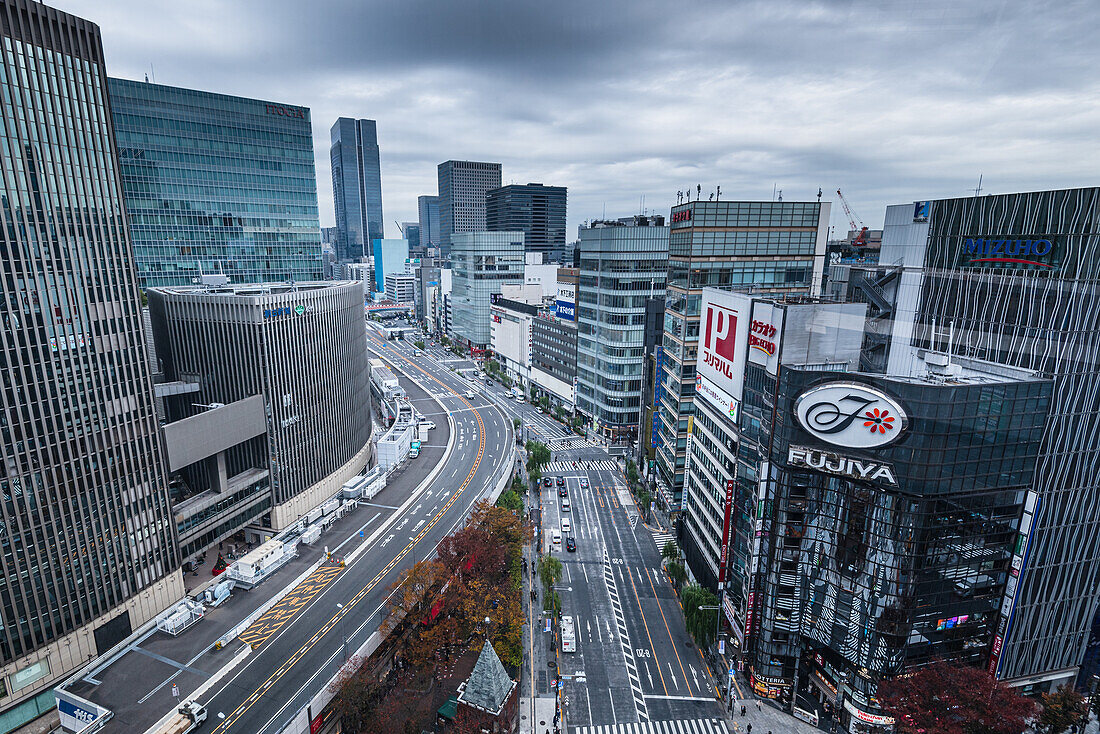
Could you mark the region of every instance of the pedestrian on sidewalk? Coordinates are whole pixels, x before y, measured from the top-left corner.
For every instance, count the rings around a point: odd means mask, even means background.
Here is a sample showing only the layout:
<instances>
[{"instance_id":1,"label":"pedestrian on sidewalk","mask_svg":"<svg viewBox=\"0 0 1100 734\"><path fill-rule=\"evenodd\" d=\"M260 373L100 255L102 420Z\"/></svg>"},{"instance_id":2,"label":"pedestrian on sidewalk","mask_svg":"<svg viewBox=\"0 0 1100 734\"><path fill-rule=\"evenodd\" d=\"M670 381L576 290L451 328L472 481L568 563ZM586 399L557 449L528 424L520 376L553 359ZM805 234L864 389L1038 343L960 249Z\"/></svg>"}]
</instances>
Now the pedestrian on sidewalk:
<instances>
[{"instance_id":1,"label":"pedestrian on sidewalk","mask_svg":"<svg viewBox=\"0 0 1100 734\"><path fill-rule=\"evenodd\" d=\"M758 698L756 701L756 705L758 712L760 712L762 707L761 701Z\"/></svg>"},{"instance_id":2,"label":"pedestrian on sidewalk","mask_svg":"<svg viewBox=\"0 0 1100 734\"><path fill-rule=\"evenodd\" d=\"M751 734L752 730L752 725L750 722L747 726L747 734Z\"/></svg>"},{"instance_id":3,"label":"pedestrian on sidewalk","mask_svg":"<svg viewBox=\"0 0 1100 734\"><path fill-rule=\"evenodd\" d=\"M746 714L746 706L742 705L741 708L741 715L743 718Z\"/></svg>"}]
</instances>

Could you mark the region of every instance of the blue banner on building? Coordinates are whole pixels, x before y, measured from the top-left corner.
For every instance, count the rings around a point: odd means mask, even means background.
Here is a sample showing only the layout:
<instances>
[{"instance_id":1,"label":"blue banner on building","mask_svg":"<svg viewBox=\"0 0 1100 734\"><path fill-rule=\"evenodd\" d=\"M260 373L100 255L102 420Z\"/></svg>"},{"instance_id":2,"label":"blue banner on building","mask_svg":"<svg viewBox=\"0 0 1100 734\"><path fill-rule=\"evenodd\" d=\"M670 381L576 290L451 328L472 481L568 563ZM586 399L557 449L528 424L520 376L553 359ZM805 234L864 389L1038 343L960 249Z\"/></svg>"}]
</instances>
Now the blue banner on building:
<instances>
[{"instance_id":1,"label":"blue banner on building","mask_svg":"<svg viewBox=\"0 0 1100 734\"><path fill-rule=\"evenodd\" d=\"M575 303L557 300L556 305L556 314L558 318L564 320L575 321Z\"/></svg>"}]
</instances>

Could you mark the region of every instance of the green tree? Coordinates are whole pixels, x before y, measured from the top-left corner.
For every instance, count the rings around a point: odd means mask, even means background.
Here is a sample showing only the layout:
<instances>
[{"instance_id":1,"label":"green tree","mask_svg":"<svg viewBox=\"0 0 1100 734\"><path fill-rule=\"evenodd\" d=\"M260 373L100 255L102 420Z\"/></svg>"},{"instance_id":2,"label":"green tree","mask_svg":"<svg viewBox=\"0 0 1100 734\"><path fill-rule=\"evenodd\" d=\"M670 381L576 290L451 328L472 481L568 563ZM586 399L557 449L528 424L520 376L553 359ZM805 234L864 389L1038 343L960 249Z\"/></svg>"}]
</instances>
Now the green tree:
<instances>
[{"instance_id":1,"label":"green tree","mask_svg":"<svg viewBox=\"0 0 1100 734\"><path fill-rule=\"evenodd\" d=\"M449 346L450 344L450 339L445 335L440 335L440 343L445 347Z\"/></svg>"},{"instance_id":2,"label":"green tree","mask_svg":"<svg viewBox=\"0 0 1100 734\"><path fill-rule=\"evenodd\" d=\"M548 447L543 443L532 439L527 442L525 447L528 454L526 465L529 470L536 468L540 470L551 460L551 453Z\"/></svg>"},{"instance_id":3,"label":"green tree","mask_svg":"<svg viewBox=\"0 0 1100 734\"><path fill-rule=\"evenodd\" d=\"M662 560L675 561L680 559L680 551L678 546L674 541L670 540L665 543L662 549Z\"/></svg>"},{"instance_id":4,"label":"green tree","mask_svg":"<svg viewBox=\"0 0 1100 734\"><path fill-rule=\"evenodd\" d=\"M542 478L541 470L537 467L533 467L528 470L528 475L530 480L533 484L537 485Z\"/></svg>"},{"instance_id":5,"label":"green tree","mask_svg":"<svg viewBox=\"0 0 1100 734\"><path fill-rule=\"evenodd\" d=\"M683 590L682 598L687 631L691 634L700 649L706 649L713 642L716 631L718 618L718 610L702 609L698 607L709 606L717 607L719 601L712 592L698 585L690 585Z\"/></svg>"},{"instance_id":6,"label":"green tree","mask_svg":"<svg viewBox=\"0 0 1100 734\"><path fill-rule=\"evenodd\" d=\"M544 610L552 612L553 616L556 617L561 613L561 601L559 596L556 591L552 590L545 594L543 606Z\"/></svg>"},{"instance_id":7,"label":"green tree","mask_svg":"<svg viewBox=\"0 0 1100 734\"><path fill-rule=\"evenodd\" d=\"M514 381L506 374L501 374L500 379L501 383L505 388L510 389Z\"/></svg>"},{"instance_id":8,"label":"green tree","mask_svg":"<svg viewBox=\"0 0 1100 734\"><path fill-rule=\"evenodd\" d=\"M544 592L549 595L552 586L556 584L562 577L563 569L561 561L552 555L545 555L538 561L538 573L543 585Z\"/></svg>"},{"instance_id":9,"label":"green tree","mask_svg":"<svg viewBox=\"0 0 1100 734\"><path fill-rule=\"evenodd\" d=\"M626 464L626 469L625 473L628 485L632 490L639 480L639 473L636 465L633 460L628 460Z\"/></svg>"},{"instance_id":10,"label":"green tree","mask_svg":"<svg viewBox=\"0 0 1100 734\"><path fill-rule=\"evenodd\" d=\"M638 494L638 499L642 509L643 517L648 520L650 510L653 501L653 497L647 490L643 490Z\"/></svg>"},{"instance_id":11,"label":"green tree","mask_svg":"<svg viewBox=\"0 0 1100 734\"><path fill-rule=\"evenodd\" d=\"M1060 686L1056 692L1042 695L1042 708L1037 721L1040 729L1048 734L1059 734L1080 721L1088 713L1088 704L1084 697L1070 686Z\"/></svg>"},{"instance_id":12,"label":"green tree","mask_svg":"<svg viewBox=\"0 0 1100 734\"><path fill-rule=\"evenodd\" d=\"M422 340L416 340L415 342L414 340L414 345L417 349L422 350L426 349L425 348L425 342Z\"/></svg>"},{"instance_id":13,"label":"green tree","mask_svg":"<svg viewBox=\"0 0 1100 734\"><path fill-rule=\"evenodd\" d=\"M514 489L502 493L498 499L496 504L501 507L518 512L522 512L523 508L523 502L519 494Z\"/></svg>"},{"instance_id":14,"label":"green tree","mask_svg":"<svg viewBox=\"0 0 1100 734\"><path fill-rule=\"evenodd\" d=\"M666 569L676 588L679 589L687 577L685 566L678 560L673 560L667 564Z\"/></svg>"}]
</instances>

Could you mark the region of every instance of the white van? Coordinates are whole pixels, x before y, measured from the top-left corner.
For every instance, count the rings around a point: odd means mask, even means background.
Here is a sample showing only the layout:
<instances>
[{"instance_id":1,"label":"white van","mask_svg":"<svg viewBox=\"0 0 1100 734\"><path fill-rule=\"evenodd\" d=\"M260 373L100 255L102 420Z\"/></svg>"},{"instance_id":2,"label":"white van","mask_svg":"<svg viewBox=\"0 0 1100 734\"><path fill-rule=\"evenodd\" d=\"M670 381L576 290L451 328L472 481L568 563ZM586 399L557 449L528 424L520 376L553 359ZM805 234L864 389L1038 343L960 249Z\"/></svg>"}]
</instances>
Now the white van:
<instances>
[{"instance_id":1,"label":"white van","mask_svg":"<svg viewBox=\"0 0 1100 734\"><path fill-rule=\"evenodd\" d=\"M571 531L571 525L569 519L562 519L561 522L562 533L569 534Z\"/></svg>"},{"instance_id":2,"label":"white van","mask_svg":"<svg viewBox=\"0 0 1100 734\"><path fill-rule=\"evenodd\" d=\"M560 530L554 529L552 532L552 544L554 548L560 550L562 541L562 535Z\"/></svg>"}]
</instances>

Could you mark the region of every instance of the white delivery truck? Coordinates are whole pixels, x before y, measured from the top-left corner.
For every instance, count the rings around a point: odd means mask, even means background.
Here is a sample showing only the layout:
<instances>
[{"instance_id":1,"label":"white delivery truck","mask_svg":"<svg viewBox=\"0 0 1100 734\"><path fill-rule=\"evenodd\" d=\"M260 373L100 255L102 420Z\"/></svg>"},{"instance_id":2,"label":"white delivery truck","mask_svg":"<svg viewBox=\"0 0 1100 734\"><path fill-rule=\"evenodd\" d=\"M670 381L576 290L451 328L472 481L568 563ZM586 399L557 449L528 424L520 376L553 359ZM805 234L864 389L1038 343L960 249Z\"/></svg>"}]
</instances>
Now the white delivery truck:
<instances>
[{"instance_id":1,"label":"white delivery truck","mask_svg":"<svg viewBox=\"0 0 1100 734\"><path fill-rule=\"evenodd\" d=\"M563 616L561 623L561 630L562 652L567 653L571 653L576 652L576 638L573 618L570 616Z\"/></svg>"},{"instance_id":2,"label":"white delivery truck","mask_svg":"<svg viewBox=\"0 0 1100 734\"><path fill-rule=\"evenodd\" d=\"M207 719L208 714L206 709L196 701L187 701L178 708L175 714L163 727L158 730L156 734L185 734L192 731Z\"/></svg>"}]
</instances>

